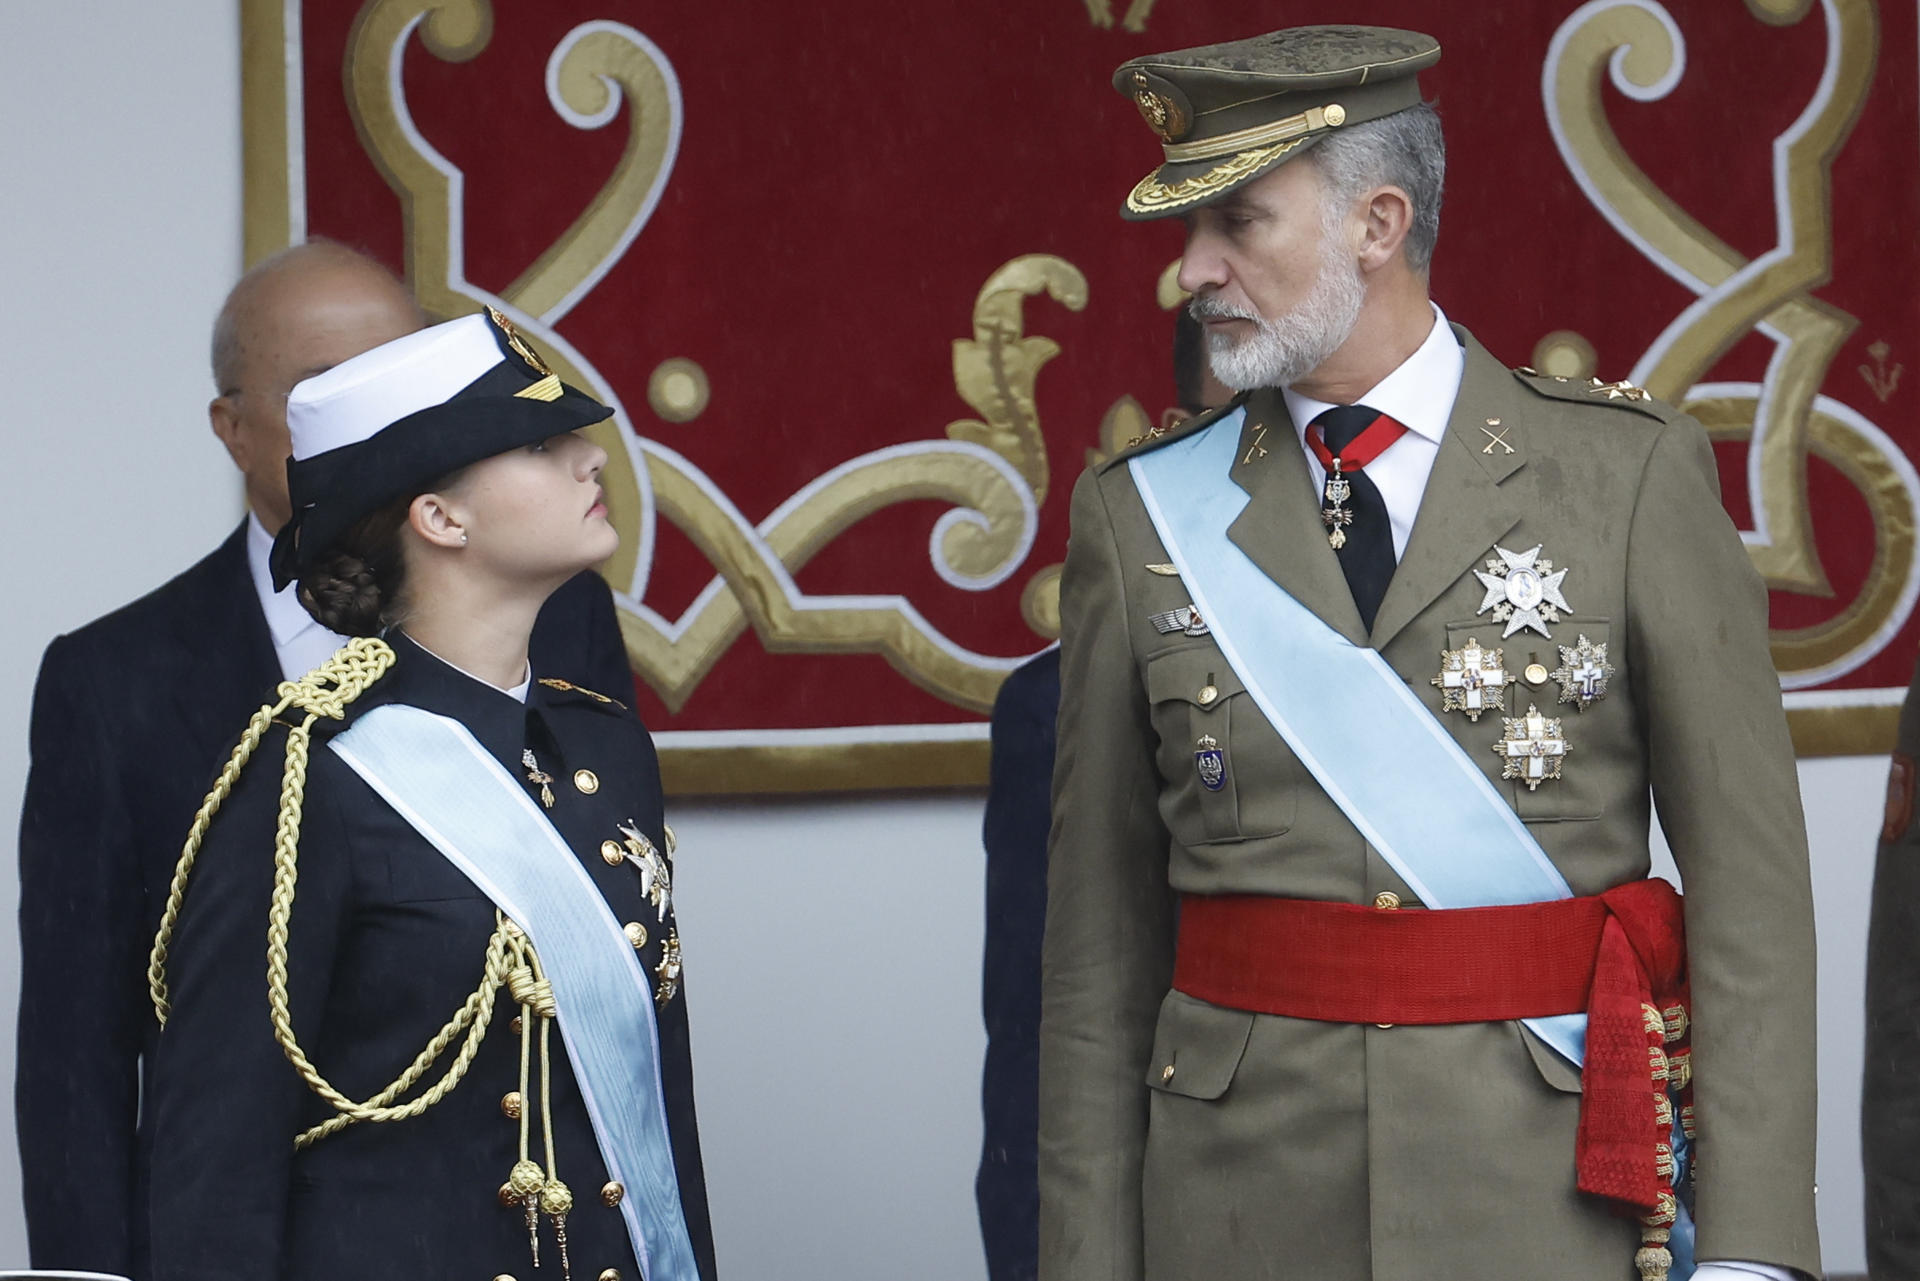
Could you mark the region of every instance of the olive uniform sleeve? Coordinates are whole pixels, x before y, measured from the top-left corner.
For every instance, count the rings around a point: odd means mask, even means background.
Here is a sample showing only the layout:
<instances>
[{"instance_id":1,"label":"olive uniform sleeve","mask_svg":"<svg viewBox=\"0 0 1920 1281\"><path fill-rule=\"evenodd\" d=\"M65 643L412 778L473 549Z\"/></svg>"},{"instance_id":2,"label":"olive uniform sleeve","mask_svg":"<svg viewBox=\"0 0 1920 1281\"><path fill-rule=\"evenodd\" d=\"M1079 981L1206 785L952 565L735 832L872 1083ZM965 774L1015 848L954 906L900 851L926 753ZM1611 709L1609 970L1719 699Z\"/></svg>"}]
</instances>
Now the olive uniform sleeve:
<instances>
[{"instance_id":1,"label":"olive uniform sleeve","mask_svg":"<svg viewBox=\"0 0 1920 1281\"><path fill-rule=\"evenodd\" d=\"M1138 1281L1142 1274L1142 1166L1148 1116L1147 1070L1157 1010L1171 980L1175 902L1167 880L1169 838L1158 813L1153 731L1129 637L1128 608L1119 550L1097 476L1084 474L1073 494L1071 539L1062 584L1062 686L1049 853L1048 906L1043 952L1038 1163L1040 1192L1040 1276L1047 1281Z\"/></svg>"},{"instance_id":2,"label":"olive uniform sleeve","mask_svg":"<svg viewBox=\"0 0 1920 1281\"><path fill-rule=\"evenodd\" d=\"M1756 1260L1820 1275L1820 1258L1813 1209L1815 1110L1815 948L1807 847L1795 759L1768 642L1766 590L1720 500L1713 452L1699 424L1684 416L1668 421L1649 454L1628 536L1627 643L1657 814L1683 878L1693 1012L1692 1064L1697 1116L1697 1258Z\"/></svg>"}]
</instances>

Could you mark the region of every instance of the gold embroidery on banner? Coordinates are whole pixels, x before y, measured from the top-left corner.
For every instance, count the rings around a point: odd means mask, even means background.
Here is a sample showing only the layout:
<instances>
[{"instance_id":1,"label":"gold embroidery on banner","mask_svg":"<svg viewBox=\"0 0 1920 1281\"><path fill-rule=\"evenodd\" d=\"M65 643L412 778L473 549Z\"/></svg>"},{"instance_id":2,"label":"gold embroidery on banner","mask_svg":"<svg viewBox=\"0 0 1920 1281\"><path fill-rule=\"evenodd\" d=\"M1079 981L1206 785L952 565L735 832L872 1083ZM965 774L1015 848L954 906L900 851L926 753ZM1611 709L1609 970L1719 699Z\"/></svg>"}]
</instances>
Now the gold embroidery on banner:
<instances>
[{"instance_id":1,"label":"gold embroidery on banner","mask_svg":"<svg viewBox=\"0 0 1920 1281\"><path fill-rule=\"evenodd\" d=\"M1780 672L1814 672L1832 666L1870 643L1892 615L1920 550L1919 516L1896 465L1875 442L1838 417L1815 410L1807 427L1810 452L1834 467L1865 500L1875 533L1873 557L1860 593L1834 618L1807 628L1773 630L1771 637L1774 661ZM1690 402L1688 408L1716 441L1745 441L1750 429L1753 402L1744 398L1715 398Z\"/></svg>"},{"instance_id":2,"label":"gold embroidery on banner","mask_svg":"<svg viewBox=\"0 0 1920 1281\"><path fill-rule=\"evenodd\" d=\"M1532 351L1532 365L1542 374L1573 379L1585 379L1593 375L1597 367L1598 357L1593 345L1580 334L1569 330L1556 330L1542 337ZM1533 373L1535 368L1529 367L1521 372Z\"/></svg>"},{"instance_id":3,"label":"gold embroidery on banner","mask_svg":"<svg viewBox=\"0 0 1920 1281\"><path fill-rule=\"evenodd\" d=\"M887 456L849 467L787 510L776 526L757 531L685 461L642 441L643 482L618 417L596 426L611 460L602 475L610 506L629 528L649 495L661 515L684 530L725 579L725 590L711 595L669 635L648 618L621 609L619 621L634 667L675 710L750 622L772 651L879 652L909 679L959 707L986 710L1010 661L961 651L902 606L805 610L788 598L778 573L793 570L863 517L896 502L931 499L951 503L978 518L949 523L937 551L953 574L980 579L1002 571L1021 549L1030 503L1000 471L973 452L956 448ZM373 0L358 18L348 44L348 101L367 151L403 202L408 277L431 315L456 316L492 299L448 284L462 278L450 258L451 185L447 175L409 142L390 74L417 19L426 45L440 57L464 61L481 51L490 35L489 8L476 0ZM1085 278L1062 259L1034 256L1011 262L984 286L974 316L978 357L956 353L956 383L967 365L980 375L959 388L986 420L955 423L949 434L985 446L1044 492L1047 466L1032 401L1032 380L1058 344L1019 334L1019 296L1045 289L1070 308L1085 306ZM527 301L550 306L604 264L585 249L548 255L506 292L517 324L540 340L560 376L616 405L617 400L530 311ZM563 61L559 83L576 111L594 109L585 81L603 73L642 100L633 128L645 128L645 75L615 44L581 40ZM652 182L641 182L660 149L632 142L614 178L568 234L572 244L622 250L606 229L628 225L615 206ZM639 540L628 540L601 571L618 587L636 580Z\"/></svg>"},{"instance_id":4,"label":"gold embroidery on banner","mask_svg":"<svg viewBox=\"0 0 1920 1281\"><path fill-rule=\"evenodd\" d=\"M1131 0L1120 24L1124 30L1134 33L1144 33L1156 0ZM1111 30L1115 22L1111 0L1084 0L1090 22L1097 28Z\"/></svg>"},{"instance_id":5,"label":"gold embroidery on banner","mask_svg":"<svg viewBox=\"0 0 1920 1281\"><path fill-rule=\"evenodd\" d=\"M985 420L961 419L948 425L946 436L990 448L1011 463L1033 489L1037 503L1045 500L1049 480L1046 450L1037 410L1036 387L1039 370L1060 351L1059 344L1047 337L1024 335L1023 299L1044 293L1071 311L1083 311L1089 298L1086 278L1073 264L1053 255L1035 254L1015 258L996 270L981 287L972 316L973 338L954 343L953 368L955 389Z\"/></svg>"},{"instance_id":6,"label":"gold embroidery on banner","mask_svg":"<svg viewBox=\"0 0 1920 1281\"><path fill-rule=\"evenodd\" d=\"M1161 273L1156 283L1155 297L1158 304L1162 309L1170 310L1186 303L1191 296L1179 285L1178 278L1179 272L1183 259L1175 258Z\"/></svg>"},{"instance_id":7,"label":"gold embroidery on banner","mask_svg":"<svg viewBox=\"0 0 1920 1281\"><path fill-rule=\"evenodd\" d=\"M567 108L591 124L613 114L615 85L626 103L629 120L626 145L609 178L585 211L505 292L524 311L554 324L579 296L580 287L623 253L640 217L665 182L676 139L675 101L665 71L648 51L621 32L603 28L586 33L572 43L549 78Z\"/></svg>"},{"instance_id":8,"label":"gold embroidery on banner","mask_svg":"<svg viewBox=\"0 0 1920 1281\"><path fill-rule=\"evenodd\" d=\"M1874 517L1874 562L1860 594L1835 618L1810 628L1775 630L1774 660L1789 684L1812 685L1876 653L1900 620L1894 616L1915 555L1915 502L1882 445L1853 424L1815 404L1821 385L1857 320L1810 293L1829 279L1832 266L1830 165L1856 121L1873 76L1880 38L1872 0L1818 0L1831 34L1822 93L1775 147L1781 203L1779 244L1750 261L1682 209L1628 157L1606 117L1601 88L1608 70L1633 87L1656 93L1681 64L1668 24L1645 7L1631 4L1589 5L1555 37L1560 59L1547 70L1546 94L1568 164L1583 174L1591 197L1653 259L1700 294L1700 301L1674 320L1642 361L1639 378L1654 395L1679 403L1735 343L1760 325L1779 347L1758 395L1686 402L1717 440L1745 442L1756 455L1752 501L1765 541L1749 543L1748 552L1771 588L1818 596L1833 594L1816 555L1807 482L1809 452L1830 462L1861 494ZM1801 22L1815 7L1814 0L1748 0L1749 11L1775 27ZM1828 750L1840 747L1823 728L1818 739ZM1808 45L1820 48L1823 32L1808 30ZM1884 750L1863 741L1850 750Z\"/></svg>"},{"instance_id":9,"label":"gold embroidery on banner","mask_svg":"<svg viewBox=\"0 0 1920 1281\"><path fill-rule=\"evenodd\" d=\"M1895 363L1889 368L1887 361L1892 347L1883 339L1875 342L1868 347L1867 352L1874 362L1871 367L1863 363L1857 368L1869 388L1880 402L1887 403L1897 389L1904 368L1903 364Z\"/></svg>"}]
</instances>

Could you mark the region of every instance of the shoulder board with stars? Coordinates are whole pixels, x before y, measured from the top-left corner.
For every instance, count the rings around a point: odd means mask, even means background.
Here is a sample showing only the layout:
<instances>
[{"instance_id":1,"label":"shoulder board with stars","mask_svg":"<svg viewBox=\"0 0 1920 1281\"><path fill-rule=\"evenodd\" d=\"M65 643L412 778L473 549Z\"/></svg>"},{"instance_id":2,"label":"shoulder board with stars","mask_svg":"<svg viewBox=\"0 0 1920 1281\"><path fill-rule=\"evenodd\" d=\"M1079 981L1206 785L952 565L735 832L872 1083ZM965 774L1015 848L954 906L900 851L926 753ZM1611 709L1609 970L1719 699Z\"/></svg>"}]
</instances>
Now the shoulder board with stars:
<instances>
[{"instance_id":1,"label":"shoulder board with stars","mask_svg":"<svg viewBox=\"0 0 1920 1281\"><path fill-rule=\"evenodd\" d=\"M1144 434L1127 441L1118 452L1098 465L1098 470L1103 473L1139 454L1207 428L1241 405L1247 397L1245 392L1226 404L1194 416L1169 429L1154 427Z\"/></svg>"},{"instance_id":2,"label":"shoulder board with stars","mask_svg":"<svg viewBox=\"0 0 1920 1281\"><path fill-rule=\"evenodd\" d=\"M538 684L549 689L564 693L576 694L598 705L617 709L623 711L627 710L627 705L619 700L560 678L539 678Z\"/></svg>"},{"instance_id":3,"label":"shoulder board with stars","mask_svg":"<svg viewBox=\"0 0 1920 1281\"><path fill-rule=\"evenodd\" d=\"M1512 371L1517 381L1541 396L1560 401L1633 410L1663 422L1678 416L1678 410L1645 390L1625 381L1606 382L1596 377L1583 379L1557 375L1544 375L1529 367L1519 367Z\"/></svg>"}]
</instances>

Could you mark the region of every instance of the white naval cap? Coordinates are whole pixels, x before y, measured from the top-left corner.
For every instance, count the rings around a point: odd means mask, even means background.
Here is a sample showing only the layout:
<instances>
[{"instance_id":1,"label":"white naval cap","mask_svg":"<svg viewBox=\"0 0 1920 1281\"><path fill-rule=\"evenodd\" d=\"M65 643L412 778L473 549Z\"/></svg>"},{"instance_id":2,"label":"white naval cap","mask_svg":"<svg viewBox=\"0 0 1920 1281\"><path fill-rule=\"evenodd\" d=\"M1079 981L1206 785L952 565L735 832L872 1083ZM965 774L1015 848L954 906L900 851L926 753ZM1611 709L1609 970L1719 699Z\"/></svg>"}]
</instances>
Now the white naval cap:
<instances>
[{"instance_id":1,"label":"white naval cap","mask_svg":"<svg viewBox=\"0 0 1920 1281\"><path fill-rule=\"evenodd\" d=\"M286 414L293 458L302 459L367 440L380 430L420 410L445 403L506 359L495 336L495 325L481 312L409 334L374 348L297 384L289 395Z\"/></svg>"}]
</instances>

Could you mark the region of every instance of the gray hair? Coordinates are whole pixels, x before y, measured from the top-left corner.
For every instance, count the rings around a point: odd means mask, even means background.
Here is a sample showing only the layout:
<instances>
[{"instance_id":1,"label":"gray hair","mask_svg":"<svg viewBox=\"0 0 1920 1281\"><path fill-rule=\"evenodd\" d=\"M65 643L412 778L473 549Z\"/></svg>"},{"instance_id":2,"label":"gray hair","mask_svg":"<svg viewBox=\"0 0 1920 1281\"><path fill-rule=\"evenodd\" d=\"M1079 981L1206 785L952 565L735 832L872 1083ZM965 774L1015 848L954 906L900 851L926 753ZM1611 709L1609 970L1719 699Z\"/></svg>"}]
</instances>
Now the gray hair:
<instances>
[{"instance_id":1,"label":"gray hair","mask_svg":"<svg viewBox=\"0 0 1920 1281\"><path fill-rule=\"evenodd\" d=\"M1413 208L1413 221L1405 241L1405 256L1411 268L1424 273L1430 265L1438 235L1445 166L1445 148L1440 119L1431 105L1424 102L1384 117L1333 132L1317 144L1308 154L1318 167L1329 203L1350 204L1371 187L1396 186L1407 193Z\"/></svg>"}]
</instances>

